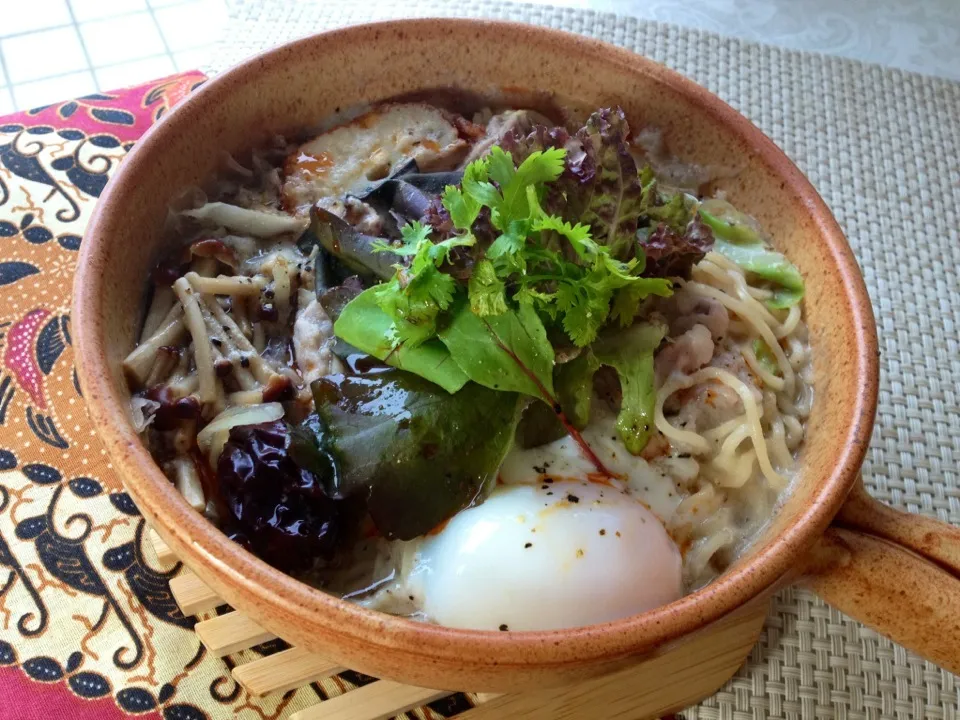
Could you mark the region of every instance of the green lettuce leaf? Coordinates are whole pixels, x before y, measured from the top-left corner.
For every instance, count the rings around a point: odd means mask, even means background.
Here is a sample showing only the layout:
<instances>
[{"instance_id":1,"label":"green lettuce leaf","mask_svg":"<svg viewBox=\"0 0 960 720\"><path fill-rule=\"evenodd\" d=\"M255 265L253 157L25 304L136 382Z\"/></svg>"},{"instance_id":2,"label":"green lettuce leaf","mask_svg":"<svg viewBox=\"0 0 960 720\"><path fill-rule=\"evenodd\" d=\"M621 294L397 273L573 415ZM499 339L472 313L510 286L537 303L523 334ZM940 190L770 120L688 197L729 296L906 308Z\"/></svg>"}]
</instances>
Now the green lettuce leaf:
<instances>
[{"instance_id":1,"label":"green lettuce leaf","mask_svg":"<svg viewBox=\"0 0 960 720\"><path fill-rule=\"evenodd\" d=\"M395 344L392 332L394 321L378 304L377 293L379 285L364 291L345 306L334 324L334 331L337 337L366 353L395 367L408 371L437 384L449 393L455 393L467 383L468 377L452 359L446 347L437 339L431 339L417 346L408 346L403 343Z\"/></svg>"},{"instance_id":2,"label":"green lettuce leaf","mask_svg":"<svg viewBox=\"0 0 960 720\"><path fill-rule=\"evenodd\" d=\"M612 367L617 371L622 389L622 401L616 424L618 434L629 452L636 455L642 451L654 431L654 414L656 399L656 392L654 384L654 352L666 335L667 329L663 324L639 323L623 331L601 337L592 347L593 352L600 364Z\"/></svg>"},{"instance_id":3,"label":"green lettuce leaf","mask_svg":"<svg viewBox=\"0 0 960 720\"><path fill-rule=\"evenodd\" d=\"M494 483L497 471L513 441L523 404L517 394L493 391L470 382L452 397L419 377L393 369L365 375L347 376L337 375L319 379L311 386L322 428L305 428L324 435L314 443L335 459L339 469L340 491L343 496L365 495L368 512L377 528L386 538L408 540L426 534L484 493Z\"/></svg>"},{"instance_id":4,"label":"green lettuce leaf","mask_svg":"<svg viewBox=\"0 0 960 720\"><path fill-rule=\"evenodd\" d=\"M554 351L542 322L531 306L525 304L496 316L480 317L472 312L467 304L463 303L455 309L449 323L440 333L440 338L453 359L469 379L481 385L495 390L518 392L551 403L554 394L553 379Z\"/></svg>"},{"instance_id":5,"label":"green lettuce leaf","mask_svg":"<svg viewBox=\"0 0 960 720\"><path fill-rule=\"evenodd\" d=\"M557 366L555 373L555 382L559 402L566 416L574 427L582 430L589 423L593 392L593 378L601 364L592 351L587 347L573 360Z\"/></svg>"},{"instance_id":6,"label":"green lettuce leaf","mask_svg":"<svg viewBox=\"0 0 960 720\"><path fill-rule=\"evenodd\" d=\"M590 182L582 186L579 193L571 197L565 216L571 216L591 226L597 242L607 247L614 258L627 259L634 256L639 215L643 208L643 190L635 161L629 150L626 140L629 134L629 127L622 109L603 109L593 113L577 136L592 156L596 171Z\"/></svg>"}]
</instances>

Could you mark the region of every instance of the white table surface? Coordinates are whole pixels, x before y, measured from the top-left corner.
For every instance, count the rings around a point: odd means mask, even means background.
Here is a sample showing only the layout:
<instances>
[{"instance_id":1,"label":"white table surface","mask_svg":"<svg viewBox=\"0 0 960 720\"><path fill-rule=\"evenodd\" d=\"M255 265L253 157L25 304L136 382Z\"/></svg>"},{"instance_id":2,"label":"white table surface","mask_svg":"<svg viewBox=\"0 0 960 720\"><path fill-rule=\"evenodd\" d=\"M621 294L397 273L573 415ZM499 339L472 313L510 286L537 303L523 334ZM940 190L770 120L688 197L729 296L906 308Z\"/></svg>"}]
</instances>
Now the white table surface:
<instances>
[{"instance_id":1,"label":"white table surface","mask_svg":"<svg viewBox=\"0 0 960 720\"><path fill-rule=\"evenodd\" d=\"M86 93L131 85L205 64L226 21L230 0L0 0L0 115ZM606 11L677 24L801 50L832 54L960 80L960 0L549 0L527 0L533 3Z\"/></svg>"}]
</instances>

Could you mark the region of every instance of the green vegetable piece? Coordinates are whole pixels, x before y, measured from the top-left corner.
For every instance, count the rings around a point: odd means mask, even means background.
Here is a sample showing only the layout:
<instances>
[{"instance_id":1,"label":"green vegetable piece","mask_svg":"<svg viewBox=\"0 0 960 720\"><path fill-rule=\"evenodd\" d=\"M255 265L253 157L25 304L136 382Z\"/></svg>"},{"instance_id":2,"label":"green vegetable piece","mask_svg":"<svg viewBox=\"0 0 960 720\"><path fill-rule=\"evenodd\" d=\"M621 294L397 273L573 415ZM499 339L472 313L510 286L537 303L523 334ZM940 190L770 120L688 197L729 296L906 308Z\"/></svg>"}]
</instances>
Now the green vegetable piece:
<instances>
[{"instance_id":1,"label":"green vegetable piece","mask_svg":"<svg viewBox=\"0 0 960 720\"><path fill-rule=\"evenodd\" d=\"M525 304L496 316L480 317L471 312L468 304L464 303L454 309L450 323L440 333L440 338L461 370L474 382L494 390L519 392L552 403L554 392L552 374L555 356L542 322L531 305Z\"/></svg>"},{"instance_id":2,"label":"green vegetable piece","mask_svg":"<svg viewBox=\"0 0 960 720\"><path fill-rule=\"evenodd\" d=\"M498 276L492 263L488 260L483 260L475 265L469 281L469 291L470 309L475 315L484 316L499 315L507 311L505 284Z\"/></svg>"},{"instance_id":3,"label":"green vegetable piece","mask_svg":"<svg viewBox=\"0 0 960 720\"><path fill-rule=\"evenodd\" d=\"M317 444L328 448L340 467L342 495L365 495L370 516L380 532L389 539L411 540L432 530L492 487L499 467L511 445L522 410L520 398L514 393L494 392L471 382L451 397L423 379L396 369L367 375L329 376L313 383L312 390L325 435Z\"/></svg>"},{"instance_id":4,"label":"green vegetable piece","mask_svg":"<svg viewBox=\"0 0 960 720\"><path fill-rule=\"evenodd\" d=\"M629 136L629 127L622 108L603 109L593 113L580 133L586 136L595 151L596 177L588 196L575 198L571 210L581 210L575 217L593 228L596 241L607 248L613 257L624 259L632 255L639 216L643 208L644 193L639 173L626 141Z\"/></svg>"},{"instance_id":5,"label":"green vegetable piece","mask_svg":"<svg viewBox=\"0 0 960 720\"><path fill-rule=\"evenodd\" d=\"M414 373L438 385L450 393L455 393L467 383L468 377L452 359L446 347L437 339L428 340L420 345L409 347L402 343L395 346L392 332L394 327L393 320L378 305L376 294L378 286L366 290L347 304L333 326L336 336L364 352L395 367Z\"/></svg>"},{"instance_id":6,"label":"green vegetable piece","mask_svg":"<svg viewBox=\"0 0 960 720\"><path fill-rule=\"evenodd\" d=\"M654 352L665 336L667 329L663 324L639 323L624 331L600 338L592 347L598 361L615 369L619 376L622 392L622 402L616 425L619 436L629 452L637 456L646 445L654 430L654 415L656 400L656 391L654 385Z\"/></svg>"},{"instance_id":7,"label":"green vegetable piece","mask_svg":"<svg viewBox=\"0 0 960 720\"><path fill-rule=\"evenodd\" d=\"M566 416L573 426L582 430L589 423L593 390L593 377L602 364L588 347L571 361L557 366L555 373L555 382L559 401Z\"/></svg>"},{"instance_id":8,"label":"green vegetable piece","mask_svg":"<svg viewBox=\"0 0 960 720\"><path fill-rule=\"evenodd\" d=\"M654 224L662 222L678 233L683 233L686 227L692 218L692 212L687 208L683 193L676 193L663 205L648 207L645 214L652 220Z\"/></svg>"},{"instance_id":9,"label":"green vegetable piece","mask_svg":"<svg viewBox=\"0 0 960 720\"><path fill-rule=\"evenodd\" d=\"M475 239L472 235L458 236L436 243L430 239L431 228L415 222L400 228L404 242L401 246L391 246L381 240L375 249L379 252L414 257L409 268L398 264L394 277L388 282L375 287L375 295L378 306L394 321L392 332L397 342L413 347L436 336L436 321L439 314L451 305L458 287L454 278L438 269L447 259L453 248L474 245Z\"/></svg>"},{"instance_id":10,"label":"green vegetable piece","mask_svg":"<svg viewBox=\"0 0 960 720\"><path fill-rule=\"evenodd\" d=\"M756 338L753 343L752 348L755 355L760 365L768 372L775 376L780 377L783 375L776 357L766 342L761 338Z\"/></svg>"},{"instance_id":11,"label":"green vegetable piece","mask_svg":"<svg viewBox=\"0 0 960 720\"><path fill-rule=\"evenodd\" d=\"M754 228L744 223L735 223L719 219L701 208L699 213L704 222L713 230L715 236L714 251L724 255L745 270L780 286L765 304L774 309L786 309L800 302L804 294L804 280L798 269L780 253L768 248Z\"/></svg>"},{"instance_id":12,"label":"green vegetable piece","mask_svg":"<svg viewBox=\"0 0 960 720\"><path fill-rule=\"evenodd\" d=\"M526 449L542 446L557 440L567 435L567 431L552 408L542 402L531 402L522 414L516 433L516 441L519 447Z\"/></svg>"},{"instance_id":13,"label":"green vegetable piece","mask_svg":"<svg viewBox=\"0 0 960 720\"><path fill-rule=\"evenodd\" d=\"M717 238L736 244L753 245L764 244L756 229L745 222L736 222L735 220L721 219L700 207L699 213L703 222L709 226Z\"/></svg>"}]
</instances>

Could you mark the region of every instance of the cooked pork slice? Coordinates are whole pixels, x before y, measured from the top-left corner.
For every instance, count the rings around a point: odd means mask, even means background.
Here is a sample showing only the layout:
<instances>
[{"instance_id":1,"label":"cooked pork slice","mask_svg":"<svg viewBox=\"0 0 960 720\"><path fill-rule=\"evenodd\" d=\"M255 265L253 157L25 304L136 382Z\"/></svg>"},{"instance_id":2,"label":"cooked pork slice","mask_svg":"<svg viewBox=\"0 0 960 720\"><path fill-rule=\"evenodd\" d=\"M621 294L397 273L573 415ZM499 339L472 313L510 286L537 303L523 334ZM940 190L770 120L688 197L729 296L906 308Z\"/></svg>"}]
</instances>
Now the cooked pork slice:
<instances>
[{"instance_id":1,"label":"cooked pork slice","mask_svg":"<svg viewBox=\"0 0 960 720\"><path fill-rule=\"evenodd\" d=\"M425 104L409 103L380 106L346 124L334 128L303 144L286 159L283 198L286 209L304 215L314 203L323 198L329 202L343 197L347 193L358 192L372 182L386 177L404 162L412 158L423 172L453 168L459 164L469 147L460 137L454 123L445 112Z\"/></svg>"},{"instance_id":2,"label":"cooked pork slice","mask_svg":"<svg viewBox=\"0 0 960 720\"><path fill-rule=\"evenodd\" d=\"M342 372L342 367L339 360L332 352L332 347L335 340L333 329L333 324L321 305L317 300L313 299L299 310L294 326L293 341L296 363L306 386L315 380L326 375Z\"/></svg>"}]
</instances>

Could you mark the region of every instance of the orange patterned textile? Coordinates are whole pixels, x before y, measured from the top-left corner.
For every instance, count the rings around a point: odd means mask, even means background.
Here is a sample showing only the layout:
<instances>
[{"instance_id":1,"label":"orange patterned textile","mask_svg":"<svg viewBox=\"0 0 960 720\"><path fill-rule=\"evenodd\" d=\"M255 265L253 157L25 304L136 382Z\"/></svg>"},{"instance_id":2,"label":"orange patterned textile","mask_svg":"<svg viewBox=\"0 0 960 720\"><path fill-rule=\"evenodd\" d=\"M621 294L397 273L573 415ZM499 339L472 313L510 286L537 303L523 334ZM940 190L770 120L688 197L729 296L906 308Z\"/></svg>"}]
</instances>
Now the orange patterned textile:
<instances>
[{"instance_id":1,"label":"orange patterned textile","mask_svg":"<svg viewBox=\"0 0 960 720\"><path fill-rule=\"evenodd\" d=\"M146 538L146 525L113 469L86 414L73 365L70 318L72 278L84 228L107 181L137 138L182 98L204 81L202 73L190 72L114 93L92 95L0 118L0 720L106 720L134 715L168 720L277 719L373 679L352 672L276 697L253 699L234 682L229 671L242 656L220 659L208 655L192 631L195 618L185 618L172 600L167 582L180 568L160 568ZM465 696L459 694L404 715L429 720L452 716L472 706ZM249 659L285 647L279 640L243 653Z\"/></svg>"}]
</instances>

